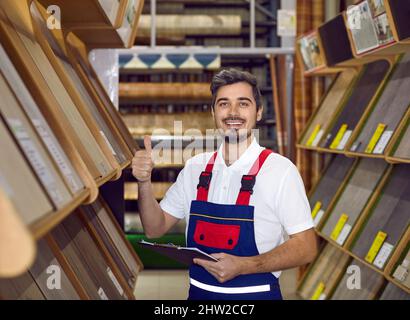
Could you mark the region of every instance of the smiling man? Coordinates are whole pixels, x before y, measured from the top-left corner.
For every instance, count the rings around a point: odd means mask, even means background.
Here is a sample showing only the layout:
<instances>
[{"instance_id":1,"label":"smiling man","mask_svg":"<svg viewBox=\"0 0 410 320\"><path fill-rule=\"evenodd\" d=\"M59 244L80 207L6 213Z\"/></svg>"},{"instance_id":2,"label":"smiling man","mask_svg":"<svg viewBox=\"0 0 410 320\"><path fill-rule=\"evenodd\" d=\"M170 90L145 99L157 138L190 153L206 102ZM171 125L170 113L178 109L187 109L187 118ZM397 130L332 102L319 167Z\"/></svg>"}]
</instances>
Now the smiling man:
<instances>
[{"instance_id":1,"label":"smiling man","mask_svg":"<svg viewBox=\"0 0 410 320\"><path fill-rule=\"evenodd\" d=\"M282 299L278 279L281 271L310 263L317 254L317 242L304 186L297 169L291 161L260 146L253 133L257 123L262 117L263 108L256 78L251 74L233 69L220 71L211 82L212 102L212 114L217 128L225 139L216 153L202 153L187 161L185 166L159 205L154 197L151 182L151 172L153 168L151 142L149 137L144 138L145 149L137 152L133 160L133 174L138 181L140 217L147 237L160 237L181 219L187 219L187 245L201 249L217 258L217 262L196 259L190 269L190 280L189 299L214 300L229 300L256 299L275 300ZM289 239L285 241L284 233L289 234Z\"/></svg>"}]
</instances>

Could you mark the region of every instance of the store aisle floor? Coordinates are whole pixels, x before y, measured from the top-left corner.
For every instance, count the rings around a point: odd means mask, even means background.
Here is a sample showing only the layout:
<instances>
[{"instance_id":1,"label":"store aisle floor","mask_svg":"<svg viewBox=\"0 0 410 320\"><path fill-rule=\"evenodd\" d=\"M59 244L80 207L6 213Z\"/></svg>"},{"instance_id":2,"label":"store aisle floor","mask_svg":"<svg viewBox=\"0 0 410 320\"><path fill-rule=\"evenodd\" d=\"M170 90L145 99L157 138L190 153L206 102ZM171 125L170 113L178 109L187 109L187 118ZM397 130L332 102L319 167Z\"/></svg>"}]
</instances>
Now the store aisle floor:
<instances>
[{"instance_id":1,"label":"store aisle floor","mask_svg":"<svg viewBox=\"0 0 410 320\"><path fill-rule=\"evenodd\" d=\"M139 274L135 294L137 300L186 300L189 285L188 282L188 270L145 270ZM282 273L280 280L281 288L284 299L292 300L299 299L296 293L296 289L297 269L291 269Z\"/></svg>"}]
</instances>

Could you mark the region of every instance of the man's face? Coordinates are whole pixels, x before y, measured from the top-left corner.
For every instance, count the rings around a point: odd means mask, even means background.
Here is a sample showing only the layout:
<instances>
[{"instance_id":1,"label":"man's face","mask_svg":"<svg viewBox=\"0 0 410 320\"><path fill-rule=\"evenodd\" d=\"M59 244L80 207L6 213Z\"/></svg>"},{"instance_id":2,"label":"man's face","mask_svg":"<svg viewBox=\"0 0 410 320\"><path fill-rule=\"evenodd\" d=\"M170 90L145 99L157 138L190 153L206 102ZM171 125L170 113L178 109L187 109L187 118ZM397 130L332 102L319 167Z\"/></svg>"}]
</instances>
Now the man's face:
<instances>
[{"instance_id":1,"label":"man's face","mask_svg":"<svg viewBox=\"0 0 410 320\"><path fill-rule=\"evenodd\" d=\"M237 143L251 136L253 130L256 126L256 122L261 120L263 110L262 106L257 110L256 102L253 95L252 86L245 82L240 82L233 84L224 86L218 89L214 107L212 112L217 129L221 131L225 137L225 141L229 143Z\"/></svg>"}]
</instances>

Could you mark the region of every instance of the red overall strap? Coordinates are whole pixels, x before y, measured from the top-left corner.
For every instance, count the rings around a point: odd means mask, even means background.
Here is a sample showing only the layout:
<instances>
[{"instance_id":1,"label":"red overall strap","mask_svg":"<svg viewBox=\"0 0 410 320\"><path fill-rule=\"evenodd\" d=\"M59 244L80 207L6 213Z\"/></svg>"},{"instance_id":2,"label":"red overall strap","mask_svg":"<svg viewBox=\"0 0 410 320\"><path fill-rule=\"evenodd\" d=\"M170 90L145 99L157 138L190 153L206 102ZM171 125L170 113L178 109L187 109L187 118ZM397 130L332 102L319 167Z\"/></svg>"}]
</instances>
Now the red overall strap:
<instances>
[{"instance_id":1,"label":"red overall strap","mask_svg":"<svg viewBox=\"0 0 410 320\"><path fill-rule=\"evenodd\" d=\"M243 175L241 183L241 188L235 205L249 205L250 197L253 192L253 188L256 181L256 177L264 163L267 158L273 151L268 149L264 149L260 154L258 158L253 165L249 171L248 175Z\"/></svg>"},{"instance_id":2,"label":"red overall strap","mask_svg":"<svg viewBox=\"0 0 410 320\"><path fill-rule=\"evenodd\" d=\"M210 159L205 169L201 174L199 178L199 183L197 186L197 196L196 200L201 201L207 201L208 197L208 193L209 187L211 181L213 168L215 160L217 156L217 152L216 151Z\"/></svg>"}]
</instances>

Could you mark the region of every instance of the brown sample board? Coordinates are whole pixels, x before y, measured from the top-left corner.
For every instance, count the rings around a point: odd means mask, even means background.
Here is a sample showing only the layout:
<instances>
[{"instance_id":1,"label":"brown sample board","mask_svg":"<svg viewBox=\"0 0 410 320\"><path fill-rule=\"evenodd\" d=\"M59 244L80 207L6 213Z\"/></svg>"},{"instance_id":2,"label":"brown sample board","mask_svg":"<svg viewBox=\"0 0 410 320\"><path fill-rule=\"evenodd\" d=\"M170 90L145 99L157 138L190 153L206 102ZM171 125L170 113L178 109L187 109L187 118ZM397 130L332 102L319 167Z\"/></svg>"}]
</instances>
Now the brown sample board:
<instances>
[{"instance_id":1,"label":"brown sample board","mask_svg":"<svg viewBox=\"0 0 410 320\"><path fill-rule=\"evenodd\" d=\"M385 281L383 276L357 260L353 260L349 265L343 277L337 287L331 298L333 300L372 300L376 299Z\"/></svg>"},{"instance_id":2,"label":"brown sample board","mask_svg":"<svg viewBox=\"0 0 410 320\"><path fill-rule=\"evenodd\" d=\"M31 170L27 162L18 148L2 119L0 119L0 130L2 154L0 158L0 185L13 204L25 224L29 225L43 217L52 211L52 206L41 186Z\"/></svg>"},{"instance_id":3,"label":"brown sample board","mask_svg":"<svg viewBox=\"0 0 410 320\"><path fill-rule=\"evenodd\" d=\"M71 61L88 91L97 105L101 103L110 116L120 134L124 139L131 153L134 154L138 147L135 141L128 130L117 109L116 109L107 93L93 67L88 59L88 52L84 45L74 34L70 33L67 37L67 41L69 45L67 43L67 52L71 58Z\"/></svg>"},{"instance_id":4,"label":"brown sample board","mask_svg":"<svg viewBox=\"0 0 410 320\"><path fill-rule=\"evenodd\" d=\"M326 235L330 237L339 244L343 245L364 208L387 169L388 165L384 160L367 158L362 158L355 169L334 206L330 212L322 228L322 232ZM343 229L337 228L343 224ZM340 222L342 218L345 222Z\"/></svg>"},{"instance_id":5,"label":"brown sample board","mask_svg":"<svg viewBox=\"0 0 410 320\"><path fill-rule=\"evenodd\" d=\"M98 201L96 201L91 205L96 213L98 218L100 222L104 227L120 254L124 260L128 268L136 279L138 274L142 269L142 264L135 253L133 248L128 242L122 230L118 224L108 206L102 198L100 197Z\"/></svg>"},{"instance_id":6,"label":"brown sample board","mask_svg":"<svg viewBox=\"0 0 410 320\"><path fill-rule=\"evenodd\" d=\"M95 282L99 287L98 294L102 290L108 299L126 299L124 291L115 276L112 272L108 264L102 255L91 236L88 232L84 224L81 220L77 212L75 212L62 222L63 227L66 231L68 235L72 240L77 248L82 260L95 280ZM105 295L102 295L101 298Z\"/></svg>"},{"instance_id":7,"label":"brown sample board","mask_svg":"<svg viewBox=\"0 0 410 320\"><path fill-rule=\"evenodd\" d=\"M64 270L56 258L45 240L42 239L37 242L38 250L36 259L29 271L35 281L47 300L78 300L80 298L67 276Z\"/></svg>"},{"instance_id":8,"label":"brown sample board","mask_svg":"<svg viewBox=\"0 0 410 320\"><path fill-rule=\"evenodd\" d=\"M400 138L393 153L393 157L395 158L404 159L410 161L410 121L408 118L406 126L403 133Z\"/></svg>"},{"instance_id":9,"label":"brown sample board","mask_svg":"<svg viewBox=\"0 0 410 320\"><path fill-rule=\"evenodd\" d=\"M63 81L66 89L69 91L73 99L78 98L80 103L87 111L95 121L98 126L98 130L117 161L121 164L126 163L131 156L130 153L126 156L121 144L122 139L118 136L114 136L113 130L114 130L106 116L105 110L96 105L74 69L64 51L57 42L49 28L47 28L47 23L42 17L36 6L32 3L31 10L34 24L38 29L38 34L45 38L41 43L45 51L48 50L50 60L55 68L59 67L65 74Z\"/></svg>"},{"instance_id":10,"label":"brown sample board","mask_svg":"<svg viewBox=\"0 0 410 320\"><path fill-rule=\"evenodd\" d=\"M380 300L410 300L410 294L401 289L393 284L394 283L389 283L384 290L382 294L379 299Z\"/></svg>"},{"instance_id":11,"label":"brown sample board","mask_svg":"<svg viewBox=\"0 0 410 320\"><path fill-rule=\"evenodd\" d=\"M13 60L17 59L23 64L18 70L23 69L26 76L33 80L33 85L41 86L41 94L47 96L48 102L53 105L53 110L47 110L50 112L58 115L60 118L69 129L73 139L83 158L87 159L86 163L89 168L94 168L97 172L93 171L94 178L104 177L110 174L113 169L100 148L79 112L76 106L68 94L61 81L39 44L37 42L32 30L31 17L26 3L22 2L3 2L3 11L0 28L11 46L10 50L15 50L16 55L10 56ZM33 94L36 93L37 88L29 86ZM5 19L7 14L8 20Z\"/></svg>"},{"instance_id":12,"label":"brown sample board","mask_svg":"<svg viewBox=\"0 0 410 320\"><path fill-rule=\"evenodd\" d=\"M325 138L320 145L321 147L334 149L343 150L347 143L353 131L378 90L382 87L384 80L390 72L390 63L386 60L380 60L368 64L364 67L354 88L351 94L335 122L331 127Z\"/></svg>"},{"instance_id":13,"label":"brown sample board","mask_svg":"<svg viewBox=\"0 0 410 320\"><path fill-rule=\"evenodd\" d=\"M379 268L383 269L391 254L394 248L408 227L410 220L409 210L410 202L410 167L406 164L395 165L390 176L379 197L369 213L368 219L364 225L352 248L353 253ZM383 243L376 254L371 254L372 249L376 241L382 241Z\"/></svg>"},{"instance_id":14,"label":"brown sample board","mask_svg":"<svg viewBox=\"0 0 410 320\"><path fill-rule=\"evenodd\" d=\"M0 115L4 120L18 145L44 188L56 209L60 209L69 203L72 197L59 172L55 165L49 156L41 141L35 132L20 106L15 96L6 82L4 77L0 72L0 90L2 93L2 98L0 101Z\"/></svg>"},{"instance_id":15,"label":"brown sample board","mask_svg":"<svg viewBox=\"0 0 410 320\"><path fill-rule=\"evenodd\" d=\"M320 106L317 109L310 120L308 126L303 135L300 144L306 146L317 146L320 141L323 137L323 134L327 131L332 119L337 115L341 107L344 103L349 94L357 76L357 71L353 69L348 69L338 75L321 102Z\"/></svg>"},{"instance_id":16,"label":"brown sample board","mask_svg":"<svg viewBox=\"0 0 410 320\"><path fill-rule=\"evenodd\" d=\"M28 272L27 272L22 275L18 277L9 279L4 279L0 278L0 299L11 300L45 300L45 297L36 283Z\"/></svg>"},{"instance_id":17,"label":"brown sample board","mask_svg":"<svg viewBox=\"0 0 410 320\"><path fill-rule=\"evenodd\" d=\"M382 94L377 101L371 113L364 123L349 150L353 152L376 154L383 154L386 146L400 121L404 116L410 105L410 53L407 53L399 60L391 74L384 90ZM377 144L373 143L377 141Z\"/></svg>"},{"instance_id":18,"label":"brown sample board","mask_svg":"<svg viewBox=\"0 0 410 320\"><path fill-rule=\"evenodd\" d=\"M81 190L84 189L84 184L81 180L78 174L74 169L70 161L40 110L11 61L4 50L4 49L0 43L0 69L2 74L3 74L15 96L19 101L32 125L42 140L44 145L60 171L69 188L74 195Z\"/></svg>"},{"instance_id":19,"label":"brown sample board","mask_svg":"<svg viewBox=\"0 0 410 320\"><path fill-rule=\"evenodd\" d=\"M343 275L346 266L349 261L350 257L331 244L329 242L323 249L309 270L307 275L301 287L298 291L302 298L306 299L323 300L328 298L332 290L339 280Z\"/></svg>"},{"instance_id":20,"label":"brown sample board","mask_svg":"<svg viewBox=\"0 0 410 320\"><path fill-rule=\"evenodd\" d=\"M331 161L323 173L320 179L312 191L309 197L310 205L313 211L317 205L321 207L315 209L321 211L314 212L315 218L314 216L315 221L320 221L322 216L327 209L329 205L344 181L355 164L355 159L346 157L343 155L336 155Z\"/></svg>"}]
</instances>

